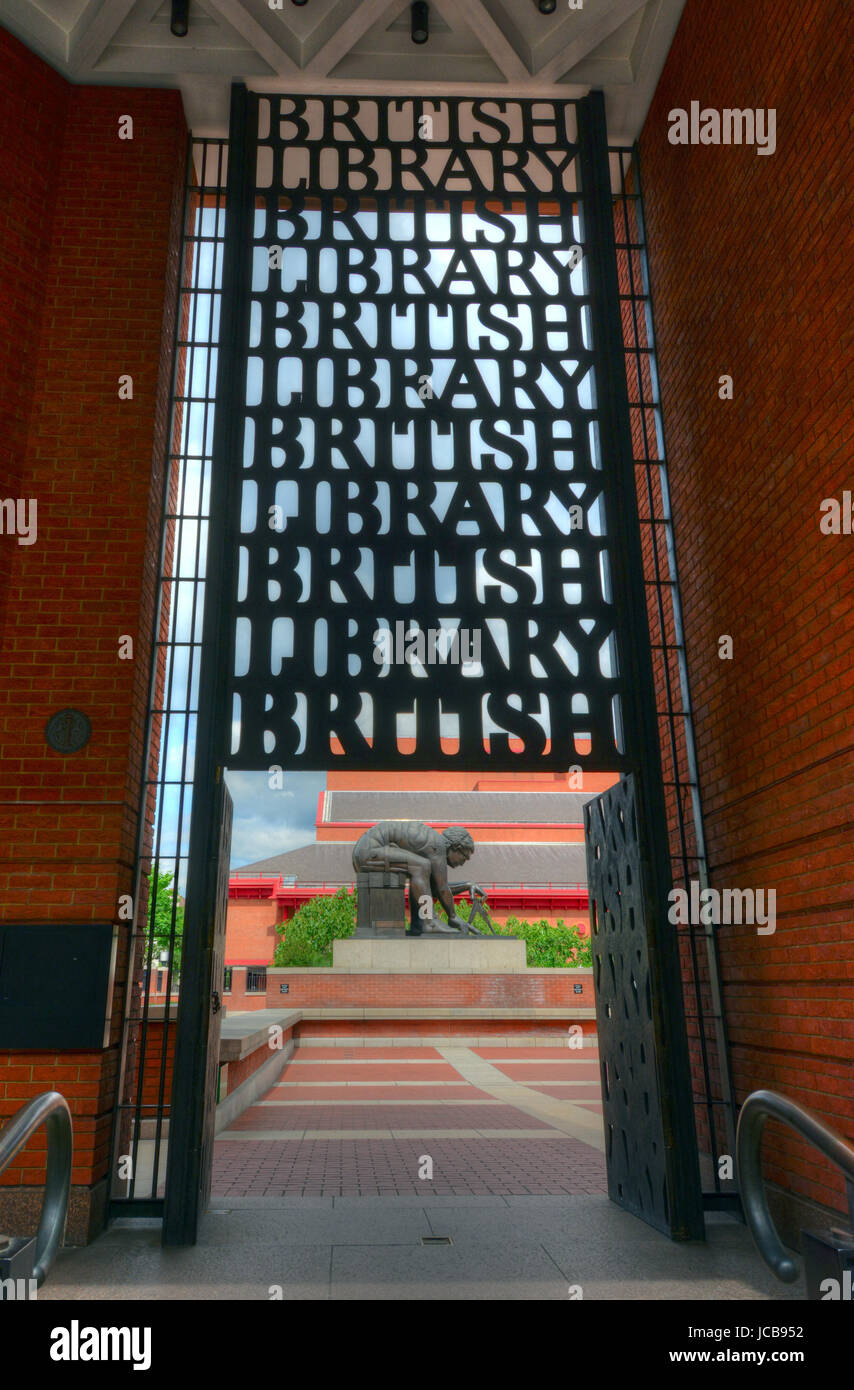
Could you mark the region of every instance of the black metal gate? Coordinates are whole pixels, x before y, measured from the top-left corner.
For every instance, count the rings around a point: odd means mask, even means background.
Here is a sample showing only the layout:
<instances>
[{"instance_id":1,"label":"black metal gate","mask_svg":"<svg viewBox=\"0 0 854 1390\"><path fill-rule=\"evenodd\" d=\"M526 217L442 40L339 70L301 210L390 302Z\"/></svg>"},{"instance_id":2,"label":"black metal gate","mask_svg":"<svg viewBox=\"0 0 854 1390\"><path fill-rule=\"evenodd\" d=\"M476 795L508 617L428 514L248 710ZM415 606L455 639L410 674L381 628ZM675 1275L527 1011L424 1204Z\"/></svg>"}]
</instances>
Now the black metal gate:
<instances>
[{"instance_id":1,"label":"black metal gate","mask_svg":"<svg viewBox=\"0 0 854 1390\"><path fill-rule=\"evenodd\" d=\"M699 1238L703 1234L693 1116L681 1102L687 1083L687 1058L681 992L669 988L679 957L674 933L667 934L666 916L650 892L649 866L644 861L634 777L630 774L584 807L594 975L609 1193L613 1201L675 1239Z\"/></svg>"},{"instance_id":2,"label":"black metal gate","mask_svg":"<svg viewBox=\"0 0 854 1390\"><path fill-rule=\"evenodd\" d=\"M201 649L184 933L185 948L168 1167L166 1240L191 1243L202 1202L212 1099L209 1002L216 978L209 948L223 768L425 767L617 770L632 782L645 887L644 929L651 943L671 879L628 398L612 191L602 97L548 102L261 97L234 87L223 225L218 214L212 238L224 248L216 392L214 426L206 536L195 571L204 574L204 627L193 622L190 642ZM655 946L656 1048L666 1037L666 1102L657 1123L682 1157L668 1167L667 1220L652 1206L655 1222L678 1238L703 1232L678 960ZM485 635L479 669L384 667L374 657L375 632L401 623L417 629L480 627Z\"/></svg>"},{"instance_id":3,"label":"black metal gate","mask_svg":"<svg viewBox=\"0 0 854 1390\"><path fill-rule=\"evenodd\" d=\"M191 864L188 885L201 896L202 911L194 913L190 930L185 924L184 950L191 965L183 979L176 1035L175 1067L163 1221L163 1244L181 1245L195 1242L198 1219L210 1196L219 1052L232 818L232 801L223 779L219 778L213 815L209 819L210 837L206 852Z\"/></svg>"}]
</instances>

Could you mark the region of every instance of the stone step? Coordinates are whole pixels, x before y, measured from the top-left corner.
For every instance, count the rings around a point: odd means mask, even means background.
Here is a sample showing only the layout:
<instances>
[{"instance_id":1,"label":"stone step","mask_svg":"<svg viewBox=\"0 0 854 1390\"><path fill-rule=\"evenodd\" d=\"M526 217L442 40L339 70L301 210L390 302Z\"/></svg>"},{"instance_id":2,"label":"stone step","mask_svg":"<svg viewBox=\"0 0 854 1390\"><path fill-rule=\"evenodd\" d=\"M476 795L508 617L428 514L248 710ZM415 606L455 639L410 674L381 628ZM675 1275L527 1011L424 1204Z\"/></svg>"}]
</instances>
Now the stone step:
<instances>
[{"instance_id":1,"label":"stone step","mask_svg":"<svg viewBox=\"0 0 854 1390\"><path fill-rule=\"evenodd\" d=\"M327 1047L334 1048L433 1048L444 1046L519 1048L567 1046L567 1034L565 1030L519 1036L515 1035L430 1035L360 1036L356 1034L326 1035L313 1036L302 1027L296 1040L294 1049ZM567 1049L568 1053L583 1052L587 1058L598 1053L596 1037L585 1037L581 1049Z\"/></svg>"}]
</instances>

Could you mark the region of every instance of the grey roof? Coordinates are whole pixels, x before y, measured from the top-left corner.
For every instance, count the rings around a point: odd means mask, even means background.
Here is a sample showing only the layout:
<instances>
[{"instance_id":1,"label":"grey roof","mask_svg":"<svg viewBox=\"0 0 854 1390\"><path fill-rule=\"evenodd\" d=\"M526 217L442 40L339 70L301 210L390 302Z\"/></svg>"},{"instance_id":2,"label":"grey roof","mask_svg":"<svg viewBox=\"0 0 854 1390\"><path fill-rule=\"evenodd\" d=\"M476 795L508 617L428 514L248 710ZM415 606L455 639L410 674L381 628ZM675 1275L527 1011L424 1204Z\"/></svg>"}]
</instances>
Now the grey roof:
<instances>
[{"instance_id":1,"label":"grey roof","mask_svg":"<svg viewBox=\"0 0 854 1390\"><path fill-rule=\"evenodd\" d=\"M558 886L587 882L584 843L553 843L478 844L472 857L461 869L453 872L453 881L473 880L485 887L489 884L551 884ZM240 867L237 871L242 877L252 874L295 876L298 882L350 883L354 878L351 843L319 842Z\"/></svg>"},{"instance_id":2,"label":"grey roof","mask_svg":"<svg viewBox=\"0 0 854 1390\"><path fill-rule=\"evenodd\" d=\"M467 825L498 823L507 825L540 823L577 825L583 823L582 809L592 794L557 792L528 792L448 791L440 789L395 791L366 789L355 791L334 791L327 793L327 821L367 821L408 819Z\"/></svg>"}]
</instances>

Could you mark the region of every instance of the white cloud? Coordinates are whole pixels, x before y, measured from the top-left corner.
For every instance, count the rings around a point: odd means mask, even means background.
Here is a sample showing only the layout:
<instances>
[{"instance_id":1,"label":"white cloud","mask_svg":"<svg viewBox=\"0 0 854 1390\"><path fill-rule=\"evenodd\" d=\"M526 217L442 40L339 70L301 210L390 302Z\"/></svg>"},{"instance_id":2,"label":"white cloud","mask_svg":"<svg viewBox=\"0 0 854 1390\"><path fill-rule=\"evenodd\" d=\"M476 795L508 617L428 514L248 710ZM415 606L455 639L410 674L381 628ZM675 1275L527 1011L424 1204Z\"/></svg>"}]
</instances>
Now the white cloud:
<instances>
[{"instance_id":1,"label":"white cloud","mask_svg":"<svg viewBox=\"0 0 854 1390\"><path fill-rule=\"evenodd\" d=\"M315 841L315 826L319 793L325 789L325 772L283 773L283 789L270 790L267 771L257 772L226 772L226 780L234 805L232 832L231 864L234 868L298 848Z\"/></svg>"}]
</instances>

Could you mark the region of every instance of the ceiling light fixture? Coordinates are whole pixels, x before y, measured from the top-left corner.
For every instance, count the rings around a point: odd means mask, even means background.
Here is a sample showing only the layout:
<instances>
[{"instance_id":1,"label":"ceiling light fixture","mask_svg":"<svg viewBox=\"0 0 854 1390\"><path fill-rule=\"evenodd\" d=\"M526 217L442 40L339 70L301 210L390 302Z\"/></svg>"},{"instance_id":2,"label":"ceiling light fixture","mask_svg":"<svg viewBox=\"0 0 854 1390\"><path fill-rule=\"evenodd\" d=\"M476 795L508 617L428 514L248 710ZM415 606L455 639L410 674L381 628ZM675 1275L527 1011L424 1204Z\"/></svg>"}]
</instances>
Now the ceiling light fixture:
<instances>
[{"instance_id":1,"label":"ceiling light fixture","mask_svg":"<svg viewBox=\"0 0 854 1390\"><path fill-rule=\"evenodd\" d=\"M413 43L422 44L427 42L429 35L429 7L425 0L415 0L411 7L411 36Z\"/></svg>"},{"instance_id":2,"label":"ceiling light fixture","mask_svg":"<svg viewBox=\"0 0 854 1390\"><path fill-rule=\"evenodd\" d=\"M293 5L302 6L306 4L308 0L292 0Z\"/></svg>"},{"instance_id":3,"label":"ceiling light fixture","mask_svg":"<svg viewBox=\"0 0 854 1390\"><path fill-rule=\"evenodd\" d=\"M542 14L550 14L554 12L556 8L556 0L538 0L538 8Z\"/></svg>"},{"instance_id":4,"label":"ceiling light fixture","mask_svg":"<svg viewBox=\"0 0 854 1390\"><path fill-rule=\"evenodd\" d=\"M172 34L177 37L185 37L188 32L188 22L189 0L172 0L170 28Z\"/></svg>"}]
</instances>

